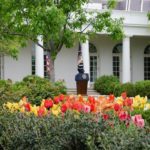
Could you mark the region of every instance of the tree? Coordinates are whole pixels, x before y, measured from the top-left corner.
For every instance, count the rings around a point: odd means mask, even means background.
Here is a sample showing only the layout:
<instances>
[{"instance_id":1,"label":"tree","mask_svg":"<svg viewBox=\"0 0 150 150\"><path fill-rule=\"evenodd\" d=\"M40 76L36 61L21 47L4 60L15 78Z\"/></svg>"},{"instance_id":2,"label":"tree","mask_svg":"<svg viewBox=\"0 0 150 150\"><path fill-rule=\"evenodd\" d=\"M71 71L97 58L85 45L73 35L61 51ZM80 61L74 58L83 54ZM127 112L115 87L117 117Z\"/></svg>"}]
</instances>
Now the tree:
<instances>
[{"instance_id":1,"label":"tree","mask_svg":"<svg viewBox=\"0 0 150 150\"><path fill-rule=\"evenodd\" d=\"M21 43L18 41L21 41L17 38L10 39L8 38L2 38L1 36L0 41L0 55L7 55L13 57L15 59L19 58L18 57L19 50L23 45L21 47Z\"/></svg>"},{"instance_id":2,"label":"tree","mask_svg":"<svg viewBox=\"0 0 150 150\"><path fill-rule=\"evenodd\" d=\"M123 36L122 19L111 19L111 7L115 5L115 0L108 0L108 6L110 9L106 11L96 12L87 11L83 6L88 3L88 0L4 0L0 2L0 25L1 23L0 32L1 36L6 37L17 38L24 43L24 41L30 40L42 47L45 51L49 51L50 55L50 59L51 59L54 66L54 61L56 56L61 49L63 45L69 48L73 46L74 42L78 40L84 42L88 34L89 37L93 33L104 31L108 33L114 39L121 39ZM37 37L42 34L44 45L40 45L38 42ZM88 29L89 26L93 28ZM50 72L53 74L54 70Z\"/></svg>"}]
</instances>

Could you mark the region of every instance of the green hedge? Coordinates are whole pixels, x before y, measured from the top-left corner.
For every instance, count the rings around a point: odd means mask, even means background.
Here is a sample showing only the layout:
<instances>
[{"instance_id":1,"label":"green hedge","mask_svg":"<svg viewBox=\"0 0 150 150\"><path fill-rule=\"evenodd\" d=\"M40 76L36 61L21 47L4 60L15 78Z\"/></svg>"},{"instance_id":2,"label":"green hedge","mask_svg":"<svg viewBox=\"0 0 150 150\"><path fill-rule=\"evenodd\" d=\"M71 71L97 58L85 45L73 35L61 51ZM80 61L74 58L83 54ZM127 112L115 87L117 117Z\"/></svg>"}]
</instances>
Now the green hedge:
<instances>
[{"instance_id":1,"label":"green hedge","mask_svg":"<svg viewBox=\"0 0 150 150\"><path fill-rule=\"evenodd\" d=\"M100 94L104 95L108 95L112 93L116 96L120 96L122 92L126 92L129 97L133 97L137 95L144 96L148 96L146 97L150 98L150 80L140 81L136 82L135 84L131 83L125 83L123 84L119 83L119 81L117 77L111 76L102 76L100 77L95 81L94 86L95 90L99 92Z\"/></svg>"},{"instance_id":2,"label":"green hedge","mask_svg":"<svg viewBox=\"0 0 150 150\"><path fill-rule=\"evenodd\" d=\"M100 94L104 95L113 94L116 86L120 83L119 82L118 78L114 76L109 76L106 75L102 76L97 79L96 80L94 84L94 89L100 93Z\"/></svg>"},{"instance_id":3,"label":"green hedge","mask_svg":"<svg viewBox=\"0 0 150 150\"><path fill-rule=\"evenodd\" d=\"M32 76L32 75L25 77L22 81L14 83L14 84L8 82L10 81L0 81L0 100L1 98L0 105L7 101L18 101L24 96L25 96L29 99L27 100L33 104L37 104L38 105L40 104L42 99L48 98L50 97L52 98L60 94L66 94L66 88L63 82L59 81L58 81L54 83L51 82L47 79L42 78L37 76Z\"/></svg>"},{"instance_id":4,"label":"green hedge","mask_svg":"<svg viewBox=\"0 0 150 150\"><path fill-rule=\"evenodd\" d=\"M119 96L122 94L120 93L126 92L129 97L134 97L136 95L135 88L134 84L130 83L125 83L123 84L119 84L115 86L114 94L115 96Z\"/></svg>"},{"instance_id":5,"label":"green hedge","mask_svg":"<svg viewBox=\"0 0 150 150\"><path fill-rule=\"evenodd\" d=\"M144 96L148 96L146 97L150 98L150 80L146 80L144 81L140 81L135 83L135 87L136 95Z\"/></svg>"},{"instance_id":6,"label":"green hedge","mask_svg":"<svg viewBox=\"0 0 150 150\"><path fill-rule=\"evenodd\" d=\"M27 116L22 114L16 113L1 112L0 117L0 148L9 150L18 149L22 149L43 150L41 149L50 150L107 150L113 150L111 149L120 150L131 150L150 149L150 136L149 129L147 133L147 127L141 129L135 128L137 127L132 126L128 128L123 128L120 124L116 125L112 128L107 124L100 118L93 118L93 115L89 114L82 114L78 115L74 112L67 112L63 119L60 117L55 117L51 115L49 117L45 117L41 118L33 116Z\"/></svg>"}]
</instances>

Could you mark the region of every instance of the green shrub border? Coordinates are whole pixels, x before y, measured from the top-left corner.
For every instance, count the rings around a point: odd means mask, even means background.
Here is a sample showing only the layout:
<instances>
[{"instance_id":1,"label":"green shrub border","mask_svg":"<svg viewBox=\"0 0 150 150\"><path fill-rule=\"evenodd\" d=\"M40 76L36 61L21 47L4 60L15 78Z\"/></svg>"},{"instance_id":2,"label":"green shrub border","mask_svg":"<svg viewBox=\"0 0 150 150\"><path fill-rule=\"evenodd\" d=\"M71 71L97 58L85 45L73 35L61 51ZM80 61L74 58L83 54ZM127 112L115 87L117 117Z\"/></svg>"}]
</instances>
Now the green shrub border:
<instances>
[{"instance_id":1,"label":"green shrub border","mask_svg":"<svg viewBox=\"0 0 150 150\"><path fill-rule=\"evenodd\" d=\"M120 93L126 92L129 97L133 97L137 95L143 96L147 96L150 100L150 80L139 81L135 83L125 83L123 84L119 82L119 79L117 82L117 77L110 75L111 76L107 75L109 76L103 75L105 76L102 76L98 78L97 79L94 84L94 89L101 94L104 95L114 94L115 96L119 96L122 94Z\"/></svg>"}]
</instances>

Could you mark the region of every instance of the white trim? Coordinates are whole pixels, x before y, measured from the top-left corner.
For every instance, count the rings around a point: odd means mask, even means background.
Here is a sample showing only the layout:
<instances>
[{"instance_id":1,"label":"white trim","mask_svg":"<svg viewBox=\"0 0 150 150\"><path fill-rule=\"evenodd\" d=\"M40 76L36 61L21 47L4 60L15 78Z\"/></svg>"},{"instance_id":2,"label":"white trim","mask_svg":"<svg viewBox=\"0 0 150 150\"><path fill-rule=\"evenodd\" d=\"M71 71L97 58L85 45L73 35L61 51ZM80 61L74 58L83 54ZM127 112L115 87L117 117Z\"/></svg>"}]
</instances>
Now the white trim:
<instances>
[{"instance_id":1,"label":"white trim","mask_svg":"<svg viewBox=\"0 0 150 150\"><path fill-rule=\"evenodd\" d=\"M143 0L141 0L141 9L140 9L142 13L143 11Z\"/></svg>"},{"instance_id":2,"label":"white trim","mask_svg":"<svg viewBox=\"0 0 150 150\"><path fill-rule=\"evenodd\" d=\"M44 53L43 48L39 47L41 46L35 45L35 63L36 67L35 65L36 69L36 75L42 77L44 77ZM42 37L40 36L38 36L38 40L39 44L43 45Z\"/></svg>"},{"instance_id":3,"label":"white trim","mask_svg":"<svg viewBox=\"0 0 150 150\"><path fill-rule=\"evenodd\" d=\"M2 53L0 56L0 79L4 79L4 55Z\"/></svg>"}]
</instances>

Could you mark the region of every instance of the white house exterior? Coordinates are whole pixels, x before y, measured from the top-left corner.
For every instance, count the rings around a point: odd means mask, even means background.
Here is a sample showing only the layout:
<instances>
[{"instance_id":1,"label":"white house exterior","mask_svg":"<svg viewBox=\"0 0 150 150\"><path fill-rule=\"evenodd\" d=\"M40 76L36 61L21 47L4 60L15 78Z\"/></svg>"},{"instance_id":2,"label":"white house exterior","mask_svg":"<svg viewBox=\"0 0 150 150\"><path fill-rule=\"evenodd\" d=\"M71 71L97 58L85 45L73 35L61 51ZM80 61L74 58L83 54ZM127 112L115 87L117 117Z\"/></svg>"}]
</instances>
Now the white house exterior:
<instances>
[{"instance_id":1,"label":"white house exterior","mask_svg":"<svg viewBox=\"0 0 150 150\"><path fill-rule=\"evenodd\" d=\"M84 43L81 44L83 56L84 66L85 72L90 74L90 81L89 86L93 84L94 80L98 77L104 75L114 75L118 76L121 82L134 82L142 80L150 80L150 24L147 17L147 13L150 9L150 0L120 0L116 9L117 10L113 10L112 16L115 18L122 17L124 18L124 28L125 38L121 41L113 41L107 34L103 33L99 33L93 38L88 40ZM6 56L0 58L1 72L1 79L11 79L15 81L21 80L24 76L35 73L40 76L44 77L44 53L42 49L30 42L29 41L29 45L25 48L21 50L17 61L11 58ZM77 63L78 45L77 41L73 48L68 49L64 47L62 49L59 53L55 61L55 80L64 80L68 88L76 88L75 77L77 73ZM91 0L90 4L86 6L89 9L96 11L102 11L102 9L106 9L106 0ZM34 58L37 59L32 63Z\"/></svg>"}]
</instances>

